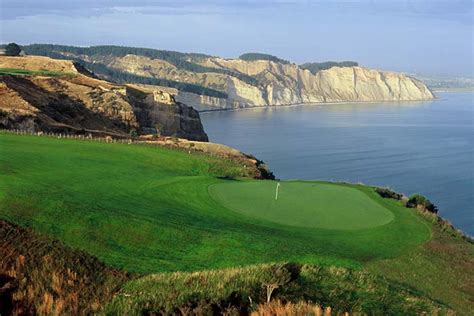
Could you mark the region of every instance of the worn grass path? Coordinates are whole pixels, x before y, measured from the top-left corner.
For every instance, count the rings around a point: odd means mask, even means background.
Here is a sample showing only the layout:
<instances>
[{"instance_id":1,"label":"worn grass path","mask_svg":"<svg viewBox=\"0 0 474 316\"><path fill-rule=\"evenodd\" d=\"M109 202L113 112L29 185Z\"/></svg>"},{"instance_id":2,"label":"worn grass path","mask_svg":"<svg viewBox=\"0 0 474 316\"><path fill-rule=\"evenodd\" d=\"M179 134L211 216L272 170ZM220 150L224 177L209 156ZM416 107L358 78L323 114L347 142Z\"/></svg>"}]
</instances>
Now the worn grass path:
<instances>
[{"instance_id":1,"label":"worn grass path","mask_svg":"<svg viewBox=\"0 0 474 316\"><path fill-rule=\"evenodd\" d=\"M217 177L240 175L242 167L233 162L198 154L191 154L167 149L137 145L113 144L21 135L0 134L0 217L24 226L28 226L96 256L107 264L137 272L184 271L237 266L266 262L289 261L356 267L371 260L395 257L410 250L430 238L430 228L416 213L401 206L395 201L380 198L369 186L305 183L304 194L308 199L314 193L318 200L318 216L322 217L326 209L335 213L322 225L313 219L310 210L295 208L291 199L300 199L297 186L293 193L284 191L297 183L282 183L282 199L295 195L285 203L292 212L286 213L286 206L270 217L250 214L238 195L221 202L211 197L208 190L222 185L237 186L249 194L253 194L255 180L228 181ZM344 212L349 209L354 216L365 210L370 210L349 228ZM265 192L265 185L274 186L271 182L259 182ZM312 191L311 184L321 190ZM253 209L259 209L259 205L253 205ZM256 195L252 201L259 201Z\"/></svg>"}]
</instances>

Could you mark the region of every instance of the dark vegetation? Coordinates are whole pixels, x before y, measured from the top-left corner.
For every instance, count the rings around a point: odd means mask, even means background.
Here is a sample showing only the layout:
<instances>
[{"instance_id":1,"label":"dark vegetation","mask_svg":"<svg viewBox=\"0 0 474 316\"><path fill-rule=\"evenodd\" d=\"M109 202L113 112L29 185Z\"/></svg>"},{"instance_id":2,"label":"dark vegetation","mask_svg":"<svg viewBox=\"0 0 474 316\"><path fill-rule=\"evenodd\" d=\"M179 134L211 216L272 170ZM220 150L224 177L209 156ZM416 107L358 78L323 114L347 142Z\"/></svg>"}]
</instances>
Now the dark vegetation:
<instances>
[{"instance_id":1,"label":"dark vegetation","mask_svg":"<svg viewBox=\"0 0 474 316\"><path fill-rule=\"evenodd\" d=\"M403 196L404 195L395 192L388 188L382 188L376 187L375 190L381 197L386 198L390 198L398 200L401 200Z\"/></svg>"},{"instance_id":2,"label":"dark vegetation","mask_svg":"<svg viewBox=\"0 0 474 316\"><path fill-rule=\"evenodd\" d=\"M15 43L10 43L5 46L5 55L10 56L19 56L21 52L21 47Z\"/></svg>"},{"instance_id":3,"label":"dark vegetation","mask_svg":"<svg viewBox=\"0 0 474 316\"><path fill-rule=\"evenodd\" d=\"M472 237L457 229L447 220L438 215L438 210L437 206L424 196L419 194L414 194L408 198L405 195L397 193L387 188L375 188L375 190L381 197L385 198L398 200L404 206L410 208L417 209L421 215L438 229L454 238L459 238L469 242L474 245L474 241Z\"/></svg>"},{"instance_id":4,"label":"dark vegetation","mask_svg":"<svg viewBox=\"0 0 474 316\"><path fill-rule=\"evenodd\" d=\"M68 315L96 313L102 309L104 302L111 300L113 295L125 281L131 278L130 274L107 266L94 257L82 251L71 249L58 241L41 235L28 228L23 228L0 219L0 301L0 315L8 315L8 311L16 315L32 315L36 314L49 315Z\"/></svg>"},{"instance_id":5,"label":"dark vegetation","mask_svg":"<svg viewBox=\"0 0 474 316\"><path fill-rule=\"evenodd\" d=\"M133 83L155 85L169 87L177 89L181 91L221 98L227 98L227 94L224 92L198 85L165 79L141 76L136 75L108 67L101 63L96 63L85 61L79 56L69 56L62 54L62 48L70 48L66 52L73 53L77 51L72 49L74 48L79 52L86 48L54 45L50 45L34 44L29 46L25 46L25 51L29 54L46 56L52 58L73 60L80 69L81 72L88 72L88 75L93 74L116 83L122 84L127 83ZM56 47L56 51L52 49Z\"/></svg>"},{"instance_id":6,"label":"dark vegetation","mask_svg":"<svg viewBox=\"0 0 474 316\"><path fill-rule=\"evenodd\" d=\"M150 275L128 282L114 298L105 311L110 314L131 315L145 314L160 315L184 315L195 314L200 315L223 314L244 315L257 309L258 305L276 300L283 302L298 302L307 301L314 302L321 306L331 306L336 315L346 312L359 314L382 315L404 315L435 314L439 311L449 311L447 307L423 297L406 287L365 272L333 267L323 267L290 263L280 263L189 273L180 272Z\"/></svg>"},{"instance_id":7,"label":"dark vegetation","mask_svg":"<svg viewBox=\"0 0 474 316\"><path fill-rule=\"evenodd\" d=\"M402 194L397 193L393 191L388 188L380 188L378 186L375 190L381 197L385 198L389 198L402 201L404 206L411 208L417 208L421 210L436 214L438 213L438 208L428 199L424 196L420 194L414 194L408 198Z\"/></svg>"},{"instance_id":8,"label":"dark vegetation","mask_svg":"<svg viewBox=\"0 0 474 316\"><path fill-rule=\"evenodd\" d=\"M126 73L118 72L101 63L91 63L84 61L81 55L90 56L104 56L123 57L129 54L144 56L153 59L158 59L167 61L179 69L200 73L205 73L207 72L224 74L236 77L245 82L252 85L257 85L258 81L254 78L236 71L203 66L195 62L212 56L202 54L177 52L173 51L159 50L147 48L126 47L118 46L102 46L80 47L46 44L33 44L24 47L25 52L32 55L41 55L59 59L73 59L81 63L90 70L100 75L106 75L109 79L114 80L141 83L148 78L138 76L126 77ZM176 88L184 91L225 98L224 93L216 90L195 85L168 80L155 78L149 78L154 80L146 84L157 84ZM74 56L69 56L63 53L71 54ZM218 91L221 95L214 95ZM107 74L107 70L112 71Z\"/></svg>"},{"instance_id":9,"label":"dark vegetation","mask_svg":"<svg viewBox=\"0 0 474 316\"><path fill-rule=\"evenodd\" d=\"M290 64L290 62L286 60L280 58L269 54L257 53L246 53L239 56L239 59L247 61L266 60L284 64Z\"/></svg>"},{"instance_id":10,"label":"dark vegetation","mask_svg":"<svg viewBox=\"0 0 474 316\"><path fill-rule=\"evenodd\" d=\"M327 62L323 62L317 63L318 62L310 63L305 63L300 65L301 68L309 70L311 73L315 74L321 70L324 70L329 69L333 67L351 67L358 66L358 63L353 61L344 61L340 62L328 61Z\"/></svg>"},{"instance_id":11,"label":"dark vegetation","mask_svg":"<svg viewBox=\"0 0 474 316\"><path fill-rule=\"evenodd\" d=\"M103 64L99 63L92 63L77 59L74 60L90 71L103 77L113 82L122 84L131 83L154 85L169 87L177 89L181 91L221 98L227 98L227 93L217 90L194 84L187 83L165 79L159 78L141 76L122 71L116 69L110 68Z\"/></svg>"},{"instance_id":12,"label":"dark vegetation","mask_svg":"<svg viewBox=\"0 0 474 316\"><path fill-rule=\"evenodd\" d=\"M418 194L413 194L415 195L410 196L406 204L407 207L414 208L422 208L422 209L435 214L439 211L438 210L437 208L432 202L422 195Z\"/></svg>"}]
</instances>

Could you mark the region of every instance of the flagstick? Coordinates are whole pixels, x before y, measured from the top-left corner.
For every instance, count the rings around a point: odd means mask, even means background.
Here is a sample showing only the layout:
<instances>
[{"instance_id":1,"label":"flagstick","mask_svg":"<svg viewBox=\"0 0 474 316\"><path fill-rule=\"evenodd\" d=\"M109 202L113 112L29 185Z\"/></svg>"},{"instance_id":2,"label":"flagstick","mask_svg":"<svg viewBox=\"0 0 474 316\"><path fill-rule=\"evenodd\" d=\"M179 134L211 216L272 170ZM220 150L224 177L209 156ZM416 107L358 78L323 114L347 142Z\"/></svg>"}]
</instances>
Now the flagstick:
<instances>
[{"instance_id":1,"label":"flagstick","mask_svg":"<svg viewBox=\"0 0 474 316\"><path fill-rule=\"evenodd\" d=\"M276 188L275 196L275 200L279 199L278 198L278 193L280 185L280 184L278 181Z\"/></svg>"}]
</instances>

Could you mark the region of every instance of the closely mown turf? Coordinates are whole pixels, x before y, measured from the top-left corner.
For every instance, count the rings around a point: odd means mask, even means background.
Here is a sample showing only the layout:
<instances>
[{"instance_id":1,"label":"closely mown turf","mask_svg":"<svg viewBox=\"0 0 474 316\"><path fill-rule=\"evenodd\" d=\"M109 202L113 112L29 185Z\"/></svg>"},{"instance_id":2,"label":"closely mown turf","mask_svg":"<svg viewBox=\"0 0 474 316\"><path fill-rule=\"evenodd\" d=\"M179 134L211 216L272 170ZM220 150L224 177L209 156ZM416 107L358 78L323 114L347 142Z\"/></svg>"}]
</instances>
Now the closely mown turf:
<instances>
[{"instance_id":1,"label":"closely mown turf","mask_svg":"<svg viewBox=\"0 0 474 316\"><path fill-rule=\"evenodd\" d=\"M376 259L393 258L414 248L430 238L430 227L415 211L404 208L398 201L381 198L372 188L355 185L341 185L341 200L355 208L362 199L374 216L358 223L369 228L346 230L291 226L290 216L275 222L231 211L210 197L208 190L210 185L229 182L244 186L256 180L225 180L224 177L237 177L246 171L235 161L161 148L138 145L113 144L22 135L0 134L0 217L23 226L28 226L96 256L107 264L137 272L188 271L270 262L291 261L327 265L331 264L348 267L360 267L363 263ZM294 213L299 209L291 208L287 212ZM387 209L393 218L388 222Z\"/></svg>"},{"instance_id":2,"label":"closely mown turf","mask_svg":"<svg viewBox=\"0 0 474 316\"><path fill-rule=\"evenodd\" d=\"M257 181L244 183L238 182L222 183L210 186L208 191L215 200L229 209L249 216L267 220L281 224L294 226L344 230L368 228L383 225L393 220L393 214L386 208L372 199L365 193L349 186L324 183L293 181L281 182L277 189L277 183L273 181Z\"/></svg>"}]
</instances>

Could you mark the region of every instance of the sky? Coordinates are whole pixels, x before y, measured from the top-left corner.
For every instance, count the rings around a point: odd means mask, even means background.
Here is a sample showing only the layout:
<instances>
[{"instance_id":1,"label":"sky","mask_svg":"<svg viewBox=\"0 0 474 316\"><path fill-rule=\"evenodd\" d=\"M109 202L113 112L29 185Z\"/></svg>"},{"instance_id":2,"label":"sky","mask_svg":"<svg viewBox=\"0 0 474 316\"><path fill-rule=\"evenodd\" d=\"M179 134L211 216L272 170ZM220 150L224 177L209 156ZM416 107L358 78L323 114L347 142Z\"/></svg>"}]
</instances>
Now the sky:
<instances>
[{"instance_id":1,"label":"sky","mask_svg":"<svg viewBox=\"0 0 474 316\"><path fill-rule=\"evenodd\" d=\"M268 53L297 63L333 60L353 60L366 67L434 76L474 76L473 55L473 0L357 0L347 1L271 0L154 0L0 0L0 43L15 42L21 44L48 43L83 46L98 45L120 45L202 53L230 58L234 58L245 52L259 52Z\"/></svg>"}]
</instances>

